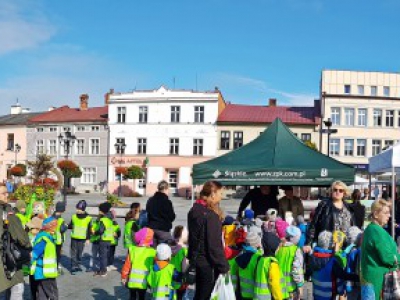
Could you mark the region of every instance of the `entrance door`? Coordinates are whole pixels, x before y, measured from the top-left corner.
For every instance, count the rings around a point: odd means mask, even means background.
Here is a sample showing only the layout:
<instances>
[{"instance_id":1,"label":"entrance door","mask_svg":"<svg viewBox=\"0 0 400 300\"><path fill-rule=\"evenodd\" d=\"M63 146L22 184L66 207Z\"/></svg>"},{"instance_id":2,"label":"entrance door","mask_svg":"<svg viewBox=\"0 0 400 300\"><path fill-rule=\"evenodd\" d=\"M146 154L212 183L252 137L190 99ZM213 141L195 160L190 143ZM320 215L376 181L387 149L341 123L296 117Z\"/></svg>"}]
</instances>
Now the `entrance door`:
<instances>
[{"instance_id":1,"label":"entrance door","mask_svg":"<svg viewBox=\"0 0 400 300\"><path fill-rule=\"evenodd\" d=\"M171 194L176 195L178 191L178 172L174 170L175 171L170 170L168 173L168 177L169 187Z\"/></svg>"},{"instance_id":2,"label":"entrance door","mask_svg":"<svg viewBox=\"0 0 400 300\"><path fill-rule=\"evenodd\" d=\"M146 179L136 179L135 182L135 191L142 195L144 195L145 189L145 185Z\"/></svg>"}]
</instances>

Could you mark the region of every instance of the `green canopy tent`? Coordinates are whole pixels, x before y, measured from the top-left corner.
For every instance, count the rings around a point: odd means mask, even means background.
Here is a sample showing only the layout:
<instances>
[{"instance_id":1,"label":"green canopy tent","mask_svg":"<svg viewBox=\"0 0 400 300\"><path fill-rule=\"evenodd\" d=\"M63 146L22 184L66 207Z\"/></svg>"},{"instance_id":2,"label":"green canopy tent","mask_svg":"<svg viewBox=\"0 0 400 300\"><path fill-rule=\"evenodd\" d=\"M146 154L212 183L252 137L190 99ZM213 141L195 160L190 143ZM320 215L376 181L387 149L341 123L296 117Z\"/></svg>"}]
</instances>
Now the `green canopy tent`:
<instances>
[{"instance_id":1,"label":"green canopy tent","mask_svg":"<svg viewBox=\"0 0 400 300\"><path fill-rule=\"evenodd\" d=\"M349 184L354 181L355 171L353 167L342 163L308 147L294 135L280 119L276 119L259 137L246 145L224 155L199 164L195 164L193 168L193 184L198 185L202 184L209 180L216 180L220 182L224 185L285 185L308 186L327 186L337 179Z\"/></svg>"}]
</instances>

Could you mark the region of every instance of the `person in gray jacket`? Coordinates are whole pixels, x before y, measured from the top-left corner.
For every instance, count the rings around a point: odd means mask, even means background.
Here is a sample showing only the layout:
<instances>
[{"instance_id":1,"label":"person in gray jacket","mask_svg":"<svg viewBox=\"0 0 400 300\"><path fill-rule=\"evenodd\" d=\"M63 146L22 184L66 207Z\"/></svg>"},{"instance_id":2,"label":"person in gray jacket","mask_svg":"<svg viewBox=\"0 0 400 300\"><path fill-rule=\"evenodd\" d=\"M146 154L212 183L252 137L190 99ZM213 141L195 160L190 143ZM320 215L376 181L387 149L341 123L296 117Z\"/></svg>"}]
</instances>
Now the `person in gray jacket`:
<instances>
[{"instance_id":1,"label":"person in gray jacket","mask_svg":"<svg viewBox=\"0 0 400 300\"><path fill-rule=\"evenodd\" d=\"M5 223L7 223L7 227L14 241L18 242L20 246L27 248L31 248L31 247L28 235L24 230L19 219L14 213L11 206L8 203L8 194L6 186L0 184L0 237L2 237L5 229L4 228ZM24 285L24 280L22 268L18 270L10 279L7 278L2 259L0 259L0 299L23 299ZM2 249L3 245L2 239L0 239L0 255L3 256Z\"/></svg>"}]
</instances>

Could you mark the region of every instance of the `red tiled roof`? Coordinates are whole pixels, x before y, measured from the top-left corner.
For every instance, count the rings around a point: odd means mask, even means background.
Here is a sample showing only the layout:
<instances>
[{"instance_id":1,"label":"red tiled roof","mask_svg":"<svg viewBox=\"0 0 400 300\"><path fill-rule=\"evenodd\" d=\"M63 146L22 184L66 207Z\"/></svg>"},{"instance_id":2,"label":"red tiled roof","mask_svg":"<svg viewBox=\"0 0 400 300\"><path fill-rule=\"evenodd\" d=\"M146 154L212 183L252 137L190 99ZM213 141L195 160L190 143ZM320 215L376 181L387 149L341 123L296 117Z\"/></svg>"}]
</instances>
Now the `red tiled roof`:
<instances>
[{"instance_id":1,"label":"red tiled roof","mask_svg":"<svg viewBox=\"0 0 400 300\"><path fill-rule=\"evenodd\" d=\"M312 107L298 107L276 106L260 106L246 105L228 104L219 116L217 122L226 123L236 122L237 123L272 123L276 118L280 118L285 124L304 124L315 125L318 121L318 114L316 108Z\"/></svg>"},{"instance_id":2,"label":"red tiled roof","mask_svg":"<svg viewBox=\"0 0 400 300\"><path fill-rule=\"evenodd\" d=\"M71 108L68 106L63 106L50 111L49 111L31 118L29 121L31 123L54 123L77 122L107 122L107 118L103 116L108 114L108 106L87 108L87 110L81 110L78 108Z\"/></svg>"}]
</instances>

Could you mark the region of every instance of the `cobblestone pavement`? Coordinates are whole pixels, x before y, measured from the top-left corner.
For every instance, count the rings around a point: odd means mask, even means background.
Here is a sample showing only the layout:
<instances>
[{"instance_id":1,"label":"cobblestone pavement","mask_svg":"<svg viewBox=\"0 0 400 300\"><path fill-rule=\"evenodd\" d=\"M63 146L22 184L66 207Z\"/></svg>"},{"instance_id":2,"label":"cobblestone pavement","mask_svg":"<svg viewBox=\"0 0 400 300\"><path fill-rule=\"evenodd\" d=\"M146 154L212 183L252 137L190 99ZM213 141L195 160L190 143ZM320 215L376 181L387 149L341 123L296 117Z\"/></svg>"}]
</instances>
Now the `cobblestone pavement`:
<instances>
[{"instance_id":1,"label":"cobblestone pavement","mask_svg":"<svg viewBox=\"0 0 400 300\"><path fill-rule=\"evenodd\" d=\"M60 299L95 299L99 300L116 299L129 299L129 294L128 289L121 285L119 271L109 271L107 277L93 277L93 272L85 272L89 266L89 262L91 250L91 245L86 245L84 250L83 259L83 272L72 275L70 273L70 239L68 230L63 250L63 254L61 262L64 269L64 275L58 277L57 281ZM75 212L75 205L79 200L84 199L88 202L88 205L97 205L105 200L105 196L98 194L82 194L80 195L68 196L67 205L67 210L63 215L64 219L69 222L73 213ZM191 201L176 197L172 199L177 218L173 225L187 225L187 214L191 205ZM126 251L123 247L121 238L119 244L116 250L116 256L115 264L120 271L125 259ZM222 206L226 213L234 215L238 207L239 200L223 200ZM140 198L125 198L122 200L128 204L134 202L140 202L143 209L147 200L144 196ZM24 299L31 299L28 285L26 283ZM193 299L193 289L189 290L187 299ZM123 231L124 220L121 218L117 219ZM310 293L309 284L307 284L305 294ZM307 296L303 299L312 299Z\"/></svg>"}]
</instances>

